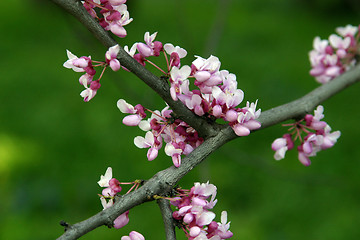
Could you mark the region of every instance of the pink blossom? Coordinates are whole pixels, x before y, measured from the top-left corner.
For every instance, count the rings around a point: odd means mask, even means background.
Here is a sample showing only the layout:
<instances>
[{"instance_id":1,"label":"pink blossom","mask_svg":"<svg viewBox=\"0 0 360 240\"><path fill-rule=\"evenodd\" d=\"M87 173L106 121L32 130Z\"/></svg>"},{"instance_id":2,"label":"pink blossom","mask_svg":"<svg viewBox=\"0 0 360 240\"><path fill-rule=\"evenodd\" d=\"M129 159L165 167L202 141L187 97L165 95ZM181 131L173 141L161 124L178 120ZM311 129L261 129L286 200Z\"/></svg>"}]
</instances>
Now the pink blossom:
<instances>
[{"instance_id":1,"label":"pink blossom","mask_svg":"<svg viewBox=\"0 0 360 240\"><path fill-rule=\"evenodd\" d=\"M209 210L215 206L216 200L214 200L216 195L216 186L208 183L195 183L190 191L186 190L178 189L179 195L170 202L179 210L173 212L173 217L185 225L184 230L191 240L196 240L209 239L218 240L227 239L233 236L232 232L228 230L231 224L227 222L227 212L223 211L221 214L221 222L217 223L213 221L215 217L215 213ZM210 202L207 200L211 196Z\"/></svg>"},{"instance_id":2,"label":"pink blossom","mask_svg":"<svg viewBox=\"0 0 360 240\"><path fill-rule=\"evenodd\" d=\"M238 89L237 90L237 85L236 76L233 74L226 74L224 81L223 79L223 84L221 87L215 86L212 89L212 94L216 100L219 105L225 105L228 107L226 108L231 108L235 107L241 103L244 97L244 94L242 90Z\"/></svg>"},{"instance_id":3,"label":"pink blossom","mask_svg":"<svg viewBox=\"0 0 360 240\"><path fill-rule=\"evenodd\" d=\"M170 74L171 78L170 80L171 84L170 93L173 100L176 101L178 96L178 95L182 94L183 91L181 90L183 89L182 85L184 84L188 86L188 82L187 79L190 75L191 69L189 66L185 65L180 70L178 67L174 66L171 70Z\"/></svg>"},{"instance_id":4,"label":"pink blossom","mask_svg":"<svg viewBox=\"0 0 360 240\"><path fill-rule=\"evenodd\" d=\"M150 34L149 32L146 32L144 36L145 45L144 43L138 43L137 45L137 49L141 55L145 58L152 56L158 56L160 51L162 48L162 44L159 42L154 42L155 38L156 38L157 32L156 32L151 35Z\"/></svg>"},{"instance_id":5,"label":"pink blossom","mask_svg":"<svg viewBox=\"0 0 360 240\"><path fill-rule=\"evenodd\" d=\"M114 228L119 229L123 227L129 223L129 216L128 218L129 211L127 211L125 212L115 219L113 223L114 223Z\"/></svg>"},{"instance_id":6,"label":"pink blossom","mask_svg":"<svg viewBox=\"0 0 360 240\"><path fill-rule=\"evenodd\" d=\"M175 167L179 167L181 164L181 159L182 149L174 147L174 143L167 143L165 147L165 151L166 155L171 156L172 158L173 163Z\"/></svg>"},{"instance_id":7,"label":"pink blossom","mask_svg":"<svg viewBox=\"0 0 360 240\"><path fill-rule=\"evenodd\" d=\"M107 11L103 12L104 18L108 25L104 29L109 30L113 33L119 37L123 38L126 37L127 33L124 27L122 27L130 23L133 19L129 17L129 13L127 10L127 6L124 4L120 4L122 5L113 6L113 10L111 11Z\"/></svg>"},{"instance_id":8,"label":"pink blossom","mask_svg":"<svg viewBox=\"0 0 360 240\"><path fill-rule=\"evenodd\" d=\"M84 59L80 60L77 56L73 54L68 50L66 50L67 52L67 54L68 60L62 65L66 68L72 69L73 71L78 72L83 72L85 71L83 67L81 65L85 64L82 62L85 61ZM86 61L86 65L87 67L87 63ZM74 63L75 61L75 65Z\"/></svg>"},{"instance_id":9,"label":"pink blossom","mask_svg":"<svg viewBox=\"0 0 360 240\"><path fill-rule=\"evenodd\" d=\"M120 63L117 58L117 56L119 52L120 48L118 44L115 45L109 48L105 55L107 64L109 64L109 65L113 71L116 71L120 69Z\"/></svg>"},{"instance_id":10,"label":"pink blossom","mask_svg":"<svg viewBox=\"0 0 360 240\"><path fill-rule=\"evenodd\" d=\"M310 51L309 56L312 69L310 70L310 74L315 77L316 81L320 83L326 83L330 81L344 72L351 68L356 62L356 57L358 54L358 37L354 36L358 32L358 28L350 25L345 26L347 27L340 27L335 30L341 35L332 34L329 36L329 40L322 40L318 37L315 38L313 44L314 49Z\"/></svg>"},{"instance_id":11,"label":"pink blossom","mask_svg":"<svg viewBox=\"0 0 360 240\"><path fill-rule=\"evenodd\" d=\"M158 149L160 149L162 145L161 139L159 136L156 140L154 134L150 131L148 131L145 136L145 138L144 138L140 136L135 137L134 142L135 145L139 148L149 148L147 155L148 160L151 161L155 159L157 157L158 153Z\"/></svg>"},{"instance_id":12,"label":"pink blossom","mask_svg":"<svg viewBox=\"0 0 360 240\"><path fill-rule=\"evenodd\" d=\"M230 222L227 222L227 213L226 211L222 211L221 216L221 221L222 222L218 223L218 227L216 231L216 235L217 235L222 239L227 239L232 237L233 235L233 233L229 230L230 226Z\"/></svg>"},{"instance_id":13,"label":"pink blossom","mask_svg":"<svg viewBox=\"0 0 360 240\"><path fill-rule=\"evenodd\" d=\"M170 55L170 62L171 62L170 66L175 66L179 67L180 65L180 59L185 57L187 55L187 51L184 49L178 46L174 47L171 43L168 43L164 45L164 49L166 52L166 53Z\"/></svg>"},{"instance_id":14,"label":"pink blossom","mask_svg":"<svg viewBox=\"0 0 360 240\"><path fill-rule=\"evenodd\" d=\"M291 150L294 146L294 144L291 138L291 136L290 134L286 134L281 138L276 138L272 144L272 148L275 152L276 151L274 156L275 160L280 160L284 158L287 150Z\"/></svg>"},{"instance_id":15,"label":"pink blossom","mask_svg":"<svg viewBox=\"0 0 360 240\"><path fill-rule=\"evenodd\" d=\"M117 106L122 113L128 113L133 114L127 116L123 119L123 123L126 125L131 126L136 126L140 123L142 119L146 117L146 115L144 111L144 108L139 104L135 106L135 107L130 104L128 104L125 100L121 99L117 101Z\"/></svg>"},{"instance_id":16,"label":"pink blossom","mask_svg":"<svg viewBox=\"0 0 360 240\"><path fill-rule=\"evenodd\" d=\"M358 27L350 25L349 23L347 26L343 27L337 27L336 30L337 33L344 37L351 36L355 36L355 35L358 31Z\"/></svg>"},{"instance_id":17,"label":"pink blossom","mask_svg":"<svg viewBox=\"0 0 360 240\"><path fill-rule=\"evenodd\" d=\"M130 232L129 236L124 236L120 239L123 240L145 240L144 236L141 234L135 231L131 231L133 232Z\"/></svg>"},{"instance_id":18,"label":"pink blossom","mask_svg":"<svg viewBox=\"0 0 360 240\"><path fill-rule=\"evenodd\" d=\"M256 120L260 115L261 113L261 109L256 110L257 100L255 103L251 103L251 105L248 101L246 107L242 108L238 115L237 122L231 124L232 127L237 136L245 136L249 135L251 130L255 130L261 127L261 123Z\"/></svg>"},{"instance_id":19,"label":"pink blossom","mask_svg":"<svg viewBox=\"0 0 360 240\"><path fill-rule=\"evenodd\" d=\"M331 132L330 126L325 122L321 121L324 117L323 113L324 109L320 104L314 111L314 115L307 114L304 119L297 122L293 124L288 124L288 126L291 126L292 132L289 134L285 134L283 138L279 138L274 141L272 145L272 150L276 151L274 157L277 160L283 159L286 151L291 149L295 146L291 136L295 139L300 139L301 144L297 147L298 153L298 159L303 165L308 166L311 164L310 157L316 156L319 151L332 147L337 141L340 136L340 131ZM306 136L302 139L301 134L306 132Z\"/></svg>"}]
</instances>

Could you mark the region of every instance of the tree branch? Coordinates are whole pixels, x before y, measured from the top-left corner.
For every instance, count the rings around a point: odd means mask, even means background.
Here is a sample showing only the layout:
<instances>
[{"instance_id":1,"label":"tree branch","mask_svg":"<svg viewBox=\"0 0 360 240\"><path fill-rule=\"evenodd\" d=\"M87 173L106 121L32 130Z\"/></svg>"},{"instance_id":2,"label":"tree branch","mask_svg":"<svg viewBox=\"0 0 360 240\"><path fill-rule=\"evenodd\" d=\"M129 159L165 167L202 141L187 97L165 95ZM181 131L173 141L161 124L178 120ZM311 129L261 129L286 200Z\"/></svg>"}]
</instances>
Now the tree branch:
<instances>
[{"instance_id":1,"label":"tree branch","mask_svg":"<svg viewBox=\"0 0 360 240\"><path fill-rule=\"evenodd\" d=\"M183 159L181 166L177 168L172 166L157 173L142 186L137 190L118 198L113 206L104 210L84 221L71 225L67 224L66 232L57 239L76 239L82 236L88 232L102 225L111 225L116 217L128 210L147 201L154 200L153 195L164 195L170 192L176 183L210 154L227 142L237 137L230 126L221 126L214 123L212 124L197 116L188 109L179 101L173 101L169 93L169 85L140 65L122 49L121 49L118 57L122 65L131 71L148 85L165 100L178 116L180 118L189 124L205 137L205 142ZM268 127L289 119L301 117L308 113L322 102L347 87L360 80L360 66L354 68L328 83L317 88L303 97L291 102L266 111L261 114L259 120L262 124L261 129ZM78 0L51 0L61 6L76 17L81 22L107 47L117 44L110 36L87 12Z\"/></svg>"},{"instance_id":2,"label":"tree branch","mask_svg":"<svg viewBox=\"0 0 360 240\"><path fill-rule=\"evenodd\" d=\"M169 90L170 88L168 83L155 75L140 64L133 58L121 47L117 58L121 64L133 73L157 93L170 107L175 113L177 118L179 118L187 123L195 129L196 129L200 136L204 137L217 135L218 125L208 123L204 118L198 116L191 111L180 101L174 101L171 96ZM78 0L51 0L71 14L81 22L102 44L108 48L117 44L118 44L110 35L110 34L101 27L96 20L91 17L86 10Z\"/></svg>"},{"instance_id":3,"label":"tree branch","mask_svg":"<svg viewBox=\"0 0 360 240\"><path fill-rule=\"evenodd\" d=\"M169 240L176 240L175 227L174 221L172 213L173 213L169 203L169 200L161 198L157 200L157 202L158 204L162 214L164 225L166 235L166 239Z\"/></svg>"},{"instance_id":4,"label":"tree branch","mask_svg":"<svg viewBox=\"0 0 360 240\"><path fill-rule=\"evenodd\" d=\"M201 162L209 155L227 142L237 137L229 126L225 126L214 137L210 137L202 144L187 156L183 160L182 164L177 168L172 166L157 173L140 188L137 190L121 197L112 207L106 209L86 220L70 226L64 234L57 239L75 239L102 225L109 225L118 216L124 212L142 203L152 200L154 195L164 195L170 192L177 182L190 171ZM283 121L305 115L318 105L330 97L349 86L360 81L360 66L356 66L351 70L345 73L332 81L317 88L301 98L291 102L266 111L262 113L259 119L262 124L261 129L274 125Z\"/></svg>"}]
</instances>

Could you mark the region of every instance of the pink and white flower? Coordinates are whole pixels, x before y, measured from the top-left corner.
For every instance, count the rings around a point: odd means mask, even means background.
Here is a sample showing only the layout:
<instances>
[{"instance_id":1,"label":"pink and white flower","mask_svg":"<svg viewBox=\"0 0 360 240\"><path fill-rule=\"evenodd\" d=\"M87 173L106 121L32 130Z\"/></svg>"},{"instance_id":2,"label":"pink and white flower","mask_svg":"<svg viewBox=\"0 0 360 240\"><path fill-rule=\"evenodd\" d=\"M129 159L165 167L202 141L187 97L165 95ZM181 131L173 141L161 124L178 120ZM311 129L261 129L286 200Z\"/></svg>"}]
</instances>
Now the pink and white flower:
<instances>
[{"instance_id":1,"label":"pink and white flower","mask_svg":"<svg viewBox=\"0 0 360 240\"><path fill-rule=\"evenodd\" d=\"M105 55L107 64L109 64L109 65L113 71L117 71L119 70L121 66L119 60L118 62L117 56L119 52L120 48L118 44L115 45L109 48Z\"/></svg>"}]
</instances>

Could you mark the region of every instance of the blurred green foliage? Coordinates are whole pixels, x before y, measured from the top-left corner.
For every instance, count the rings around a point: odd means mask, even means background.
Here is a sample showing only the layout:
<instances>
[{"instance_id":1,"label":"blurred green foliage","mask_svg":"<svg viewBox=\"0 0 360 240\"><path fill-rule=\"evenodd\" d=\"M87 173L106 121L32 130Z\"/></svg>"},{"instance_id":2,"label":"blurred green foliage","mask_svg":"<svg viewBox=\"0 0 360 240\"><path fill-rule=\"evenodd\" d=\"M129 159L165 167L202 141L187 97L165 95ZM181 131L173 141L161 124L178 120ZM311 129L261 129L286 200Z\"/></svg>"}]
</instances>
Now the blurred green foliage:
<instances>
[{"instance_id":1,"label":"blurred green foliage","mask_svg":"<svg viewBox=\"0 0 360 240\"><path fill-rule=\"evenodd\" d=\"M116 107L116 101L121 97L133 104L141 103L152 109L162 109L165 105L151 90L131 74L124 71L116 73L106 72L97 96L90 103L84 103L79 95L83 88L76 81L80 75L62 67L68 49L78 56L91 55L93 59L102 60L106 50L71 16L49 1L29 1L12 0L3 5L1 12L0 68L1 76L0 99L0 188L2 192L0 208L0 239L53 239L62 234L61 219L73 223L86 219L102 209L97 195L101 190L96 183L108 166L112 166L115 177L122 181L149 178L158 171L171 165L171 160L163 153L153 162L147 162L145 150L137 149L133 144L133 137L144 134L138 129L122 125L121 121L123 116ZM326 120L336 130L341 130L342 135L335 147L320 153L307 168L300 165L294 152L289 152L285 160L275 162L270 143L286 131L278 125L231 142L216 152L181 181L180 186L190 188L194 182L209 180L218 187L218 203L214 210L219 215L222 210L227 210L234 239L292 239L358 239L360 235L360 173L360 152L357 148L360 131L357 125L360 117L358 99L359 86L355 85L324 103ZM350 24L357 25L359 17L355 10L360 8L357 1L244 0L240 1L191 0L171 1L128 0L129 11L134 20L127 28L128 38L118 40L121 45L129 45L142 40L145 32L159 32L156 40L173 43L189 50L184 64L190 64L194 55L212 54L218 56L222 62L222 67L237 75L239 87L245 91L245 99L253 101L259 98L259 106L265 110L301 96L319 85L309 75L308 51L312 48L313 38L318 35L324 39L334 32L335 27ZM119 230L100 227L82 239L117 239L133 230L143 233L147 239L164 239L162 221L157 205L153 201L130 210L130 224ZM223 24L213 25L219 17L223 19ZM179 239L186 239L179 230Z\"/></svg>"}]
</instances>

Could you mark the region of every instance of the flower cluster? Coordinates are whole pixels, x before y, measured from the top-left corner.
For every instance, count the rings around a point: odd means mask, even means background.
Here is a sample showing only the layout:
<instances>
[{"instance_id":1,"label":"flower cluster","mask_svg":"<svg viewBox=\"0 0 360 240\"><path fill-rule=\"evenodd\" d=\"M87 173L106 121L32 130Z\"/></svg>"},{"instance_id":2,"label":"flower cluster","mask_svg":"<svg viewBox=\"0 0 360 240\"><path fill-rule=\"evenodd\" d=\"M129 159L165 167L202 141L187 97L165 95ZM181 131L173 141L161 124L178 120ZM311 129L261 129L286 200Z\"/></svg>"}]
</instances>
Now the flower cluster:
<instances>
[{"instance_id":1,"label":"flower cluster","mask_svg":"<svg viewBox=\"0 0 360 240\"><path fill-rule=\"evenodd\" d=\"M173 212L173 217L183 224L183 229L190 240L204 240L208 239L217 240L232 238L233 234L229 229L230 227L230 222L227 222L227 212L223 211L221 214L221 222L217 222L213 221L216 215L210 211L215 205L217 201L215 198L217 190L216 186L208 183L195 183L193 187L189 190L177 189L179 195L171 200L171 204L175 206L178 210ZM211 201L207 201L209 197Z\"/></svg>"},{"instance_id":2,"label":"flower cluster","mask_svg":"<svg viewBox=\"0 0 360 240\"><path fill-rule=\"evenodd\" d=\"M348 25L345 27L338 27L336 30L337 34L330 35L328 40L321 40L319 36L315 38L313 44L314 49L309 53L310 60L312 69L311 68L310 74L315 77L318 82L323 84L328 82L341 74L349 69L357 63L356 57L360 55L359 48L359 27Z\"/></svg>"},{"instance_id":3,"label":"flower cluster","mask_svg":"<svg viewBox=\"0 0 360 240\"><path fill-rule=\"evenodd\" d=\"M112 177L112 168L108 167L105 173L105 175L101 175L99 182L98 180L98 184L100 187L104 187L100 196L100 200L104 210L105 209L111 207L114 203L114 201L116 194L120 193L122 189L121 184L133 184L132 188L127 192L130 192L133 188L137 188L139 184L138 182L124 183L119 182L117 179ZM128 224L129 220L128 213L129 215L129 211L126 211L114 220L114 227L118 229Z\"/></svg>"},{"instance_id":4,"label":"flower cluster","mask_svg":"<svg viewBox=\"0 0 360 240\"><path fill-rule=\"evenodd\" d=\"M280 160L284 158L287 150L291 150L294 146L294 140L299 139L301 143L297 148L298 152L298 159L303 165L308 166L311 164L309 157L315 156L319 151L327 149L332 147L337 141L340 136L340 131L331 132L330 126L325 122L320 120L324 117L323 112L323 106L319 105L315 111L314 110L314 115L307 114L305 118L293 124L286 124L283 126L291 126L289 130L291 133L286 134L281 138L277 138L272 144L272 149L276 151L274 157L276 160ZM303 132L307 134L302 140L301 134Z\"/></svg>"},{"instance_id":5,"label":"flower cluster","mask_svg":"<svg viewBox=\"0 0 360 240\"><path fill-rule=\"evenodd\" d=\"M133 106L122 99L121 99L116 103L121 112L130 114L123 119L123 124L130 126L139 126L144 131L146 131L145 137L137 136L134 140L134 144L139 148L149 148L147 155L148 160L151 161L157 157L158 151L163 145L163 140L166 144L165 151L167 155L172 157L173 164L177 167L179 167L181 163L181 154L187 155L204 141L199 137L196 131L183 121L172 117L172 111L166 106L161 112L157 110L153 111L146 109L140 104ZM142 120L146 117L145 110L152 112L151 117L145 120Z\"/></svg>"},{"instance_id":6,"label":"flower cluster","mask_svg":"<svg viewBox=\"0 0 360 240\"><path fill-rule=\"evenodd\" d=\"M246 136L250 134L250 131L260 128L261 124L256 120L259 116L262 110L256 110L257 101L254 103L247 102L245 107L241 108L236 107L243 101L244 95L242 90L237 88L236 76L226 70L220 70L221 63L217 57L211 56L207 59L197 56L190 67L187 65L181 66L181 59L187 55L187 50L169 43L163 45L161 42L155 40L157 33L151 34L147 31L144 37L145 43L135 43L130 49L126 46L123 48L142 65L146 63L153 65L164 74L163 78L169 80L171 97L175 101L179 100L197 115L208 119L214 121L219 118L226 120L238 136ZM162 145L162 138L166 144L165 151L167 155L171 156L175 166L180 166L182 154L187 154L202 143L203 139L199 138L197 132L186 123L177 119L173 119L171 110L167 107L161 111L149 111L153 113L148 120L142 120L147 116L144 112L145 108L140 105L132 106L121 98L118 102L118 107L122 113L132 114L124 118L123 123L129 126L134 126L138 125L141 129L147 132L145 138L141 137L136 137L134 143L140 148L150 148L147 155L149 160L153 160L157 156L158 152ZM163 51L168 68L165 71L147 59L151 56L159 56ZM190 90L190 79L195 79L193 83L195 89Z\"/></svg>"},{"instance_id":7,"label":"flower cluster","mask_svg":"<svg viewBox=\"0 0 360 240\"><path fill-rule=\"evenodd\" d=\"M124 26L130 23L133 19L129 17L129 13L127 10L127 5L125 4L127 0L83 0L83 5L92 17L98 20L100 25L106 30L111 32L121 38L126 37L127 33ZM102 16L99 17L95 9L95 8L99 8L100 10L99 12Z\"/></svg>"},{"instance_id":8,"label":"flower cluster","mask_svg":"<svg viewBox=\"0 0 360 240\"><path fill-rule=\"evenodd\" d=\"M80 94L84 99L85 103L86 102L90 101L96 94L101 85L100 80L105 70L108 65L114 71L119 70L121 66L119 60L118 62L117 57L119 50L119 44L109 48L105 55L105 62L95 61L91 59L91 56L87 57L83 56L79 58L68 50L67 51L68 60L62 65L66 68L72 69L76 72L86 72L79 79L79 83L86 88ZM93 80L96 73L94 67L98 67L100 66L104 67L100 76L97 80Z\"/></svg>"}]
</instances>

